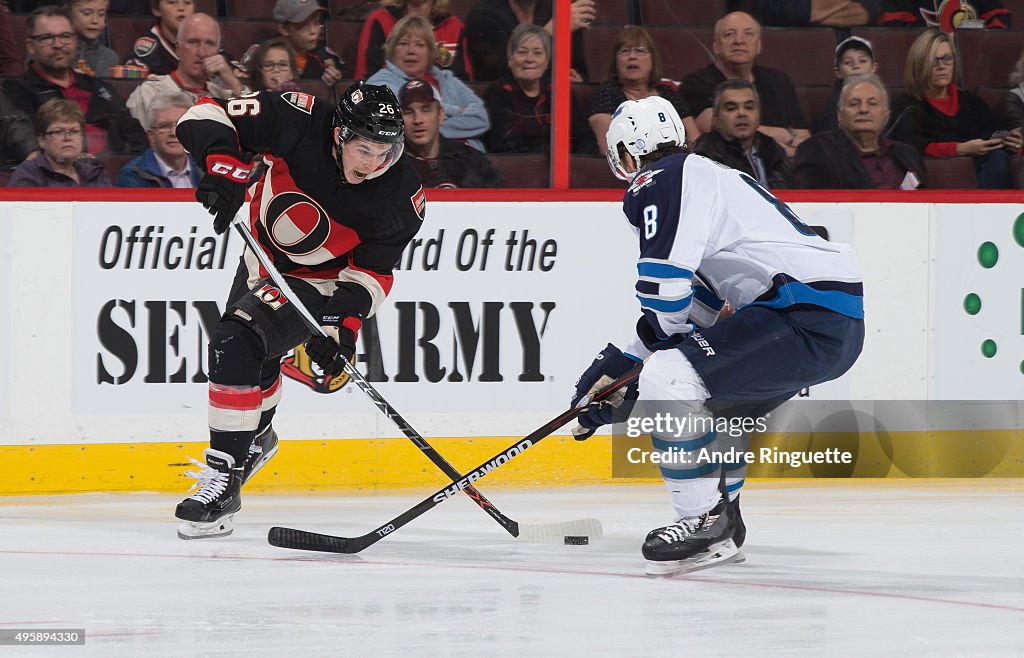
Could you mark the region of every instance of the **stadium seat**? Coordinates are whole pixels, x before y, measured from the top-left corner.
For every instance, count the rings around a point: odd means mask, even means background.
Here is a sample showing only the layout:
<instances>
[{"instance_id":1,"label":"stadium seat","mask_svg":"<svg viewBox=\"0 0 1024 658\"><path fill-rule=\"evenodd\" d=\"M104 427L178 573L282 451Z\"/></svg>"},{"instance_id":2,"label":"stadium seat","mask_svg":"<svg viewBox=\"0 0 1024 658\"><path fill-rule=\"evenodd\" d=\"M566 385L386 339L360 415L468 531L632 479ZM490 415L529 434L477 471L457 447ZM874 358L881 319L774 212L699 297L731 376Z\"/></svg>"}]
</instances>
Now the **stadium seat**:
<instances>
[{"instance_id":1,"label":"stadium seat","mask_svg":"<svg viewBox=\"0 0 1024 658\"><path fill-rule=\"evenodd\" d=\"M725 3L721 0L703 0L687 2L680 2L676 0L640 0L643 21L646 26L683 26L688 27L711 26L726 13Z\"/></svg>"},{"instance_id":2,"label":"stadium seat","mask_svg":"<svg viewBox=\"0 0 1024 658\"><path fill-rule=\"evenodd\" d=\"M330 8L332 19L336 19L340 17L344 20L358 21L361 25L369 13L379 8L379 4L373 0L330 0Z\"/></svg>"},{"instance_id":3,"label":"stadium seat","mask_svg":"<svg viewBox=\"0 0 1024 658\"><path fill-rule=\"evenodd\" d=\"M1003 98L1007 92L1007 87L981 87L971 90L977 95L991 108L998 113Z\"/></svg>"},{"instance_id":4,"label":"stadium seat","mask_svg":"<svg viewBox=\"0 0 1024 658\"><path fill-rule=\"evenodd\" d=\"M810 127L827 104L831 96L833 88L831 85L796 85L796 92L800 107Z\"/></svg>"},{"instance_id":5,"label":"stadium seat","mask_svg":"<svg viewBox=\"0 0 1024 658\"><path fill-rule=\"evenodd\" d=\"M605 157L571 156L570 163L570 187L575 188L625 188L625 183L617 179L611 172Z\"/></svg>"},{"instance_id":6,"label":"stadium seat","mask_svg":"<svg viewBox=\"0 0 1024 658\"><path fill-rule=\"evenodd\" d=\"M954 157L950 158L924 158L928 181L928 186L932 189L977 189L977 180L972 159L968 157Z\"/></svg>"},{"instance_id":7,"label":"stadium seat","mask_svg":"<svg viewBox=\"0 0 1024 658\"><path fill-rule=\"evenodd\" d=\"M589 84L573 84L572 89L573 93L583 110L584 115L588 114L591 100L599 85Z\"/></svg>"},{"instance_id":8,"label":"stadium seat","mask_svg":"<svg viewBox=\"0 0 1024 658\"><path fill-rule=\"evenodd\" d=\"M453 15L457 17L464 22L467 15L472 7L477 4L478 0L451 0L449 3L448 11ZM621 0L611 0L612 4ZM610 0L599 0L602 2L607 2Z\"/></svg>"},{"instance_id":9,"label":"stadium seat","mask_svg":"<svg viewBox=\"0 0 1024 658\"><path fill-rule=\"evenodd\" d=\"M273 20L273 9L275 4L275 0L226 0L227 17L235 19L250 19Z\"/></svg>"},{"instance_id":10,"label":"stadium seat","mask_svg":"<svg viewBox=\"0 0 1024 658\"><path fill-rule=\"evenodd\" d=\"M222 19L220 23L222 32L222 49L234 57L240 59L251 45L261 42L276 35L276 27L273 21L253 21L238 19Z\"/></svg>"},{"instance_id":11,"label":"stadium seat","mask_svg":"<svg viewBox=\"0 0 1024 658\"><path fill-rule=\"evenodd\" d=\"M0 172L0 187L7 187L10 179L13 172L4 170Z\"/></svg>"},{"instance_id":12,"label":"stadium seat","mask_svg":"<svg viewBox=\"0 0 1024 658\"><path fill-rule=\"evenodd\" d=\"M116 182L118 173L122 167L130 161L138 157L138 154L112 154L107 153L98 155L97 157L112 182Z\"/></svg>"},{"instance_id":13,"label":"stadium seat","mask_svg":"<svg viewBox=\"0 0 1024 658\"><path fill-rule=\"evenodd\" d=\"M1017 189L1021 189L1024 190L1024 157L1018 156L1012 157L1013 179Z\"/></svg>"},{"instance_id":14,"label":"stadium seat","mask_svg":"<svg viewBox=\"0 0 1024 658\"><path fill-rule=\"evenodd\" d=\"M965 88L971 88L981 86L1009 86L1009 76L1016 62L1024 49L1024 31L989 30L962 30L958 32L961 55L961 63ZM1017 22L1024 21L1024 15L1020 15Z\"/></svg>"},{"instance_id":15,"label":"stadium seat","mask_svg":"<svg viewBox=\"0 0 1024 658\"><path fill-rule=\"evenodd\" d=\"M545 188L550 186L550 167L548 155L538 153L504 154L489 154L487 157L503 176L507 188Z\"/></svg>"},{"instance_id":16,"label":"stadium seat","mask_svg":"<svg viewBox=\"0 0 1024 658\"><path fill-rule=\"evenodd\" d=\"M834 77L834 53L837 44L833 30L822 28L764 28L762 32L762 53L757 59L757 64L781 70L788 74L795 85L806 84L831 84ZM711 45L710 39L706 44Z\"/></svg>"},{"instance_id":17,"label":"stadium seat","mask_svg":"<svg viewBox=\"0 0 1024 658\"><path fill-rule=\"evenodd\" d=\"M343 68L346 75L350 76L354 71L356 64L359 34L363 24L355 22L342 20L333 20L328 25L328 45L332 50L340 55L344 64Z\"/></svg>"},{"instance_id":18,"label":"stadium seat","mask_svg":"<svg viewBox=\"0 0 1024 658\"><path fill-rule=\"evenodd\" d=\"M627 4L632 0L596 0L597 10L597 15L594 24L596 26L604 25L620 28L629 23Z\"/></svg>"},{"instance_id":19,"label":"stadium seat","mask_svg":"<svg viewBox=\"0 0 1024 658\"><path fill-rule=\"evenodd\" d=\"M878 65L877 75L888 85L903 85L906 55L913 41L921 34L922 30L918 28L903 29L899 28L854 28L853 34L869 40L874 48L876 61Z\"/></svg>"}]
</instances>

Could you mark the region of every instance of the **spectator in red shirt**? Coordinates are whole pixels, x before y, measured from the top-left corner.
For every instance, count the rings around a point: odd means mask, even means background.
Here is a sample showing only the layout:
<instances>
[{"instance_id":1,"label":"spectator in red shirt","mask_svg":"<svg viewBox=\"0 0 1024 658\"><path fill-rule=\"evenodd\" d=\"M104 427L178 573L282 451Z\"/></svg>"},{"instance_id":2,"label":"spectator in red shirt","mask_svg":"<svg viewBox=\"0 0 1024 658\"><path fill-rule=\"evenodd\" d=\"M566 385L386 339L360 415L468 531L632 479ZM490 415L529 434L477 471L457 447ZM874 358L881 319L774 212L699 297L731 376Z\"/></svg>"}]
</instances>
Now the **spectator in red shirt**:
<instances>
[{"instance_id":1,"label":"spectator in red shirt","mask_svg":"<svg viewBox=\"0 0 1024 658\"><path fill-rule=\"evenodd\" d=\"M141 153L147 147L145 134L138 122L130 115L124 103L113 88L100 80L88 75L75 73L71 67L74 57L76 38L66 11L56 6L44 6L33 11L26 23L27 30L26 47L31 60L25 74L20 78L8 79L3 86L4 92L14 105L30 116L34 116L41 105L50 99L63 98L76 102L85 115L85 150L94 155L103 152L126 152Z\"/></svg>"},{"instance_id":2,"label":"spectator in red shirt","mask_svg":"<svg viewBox=\"0 0 1024 658\"><path fill-rule=\"evenodd\" d=\"M384 47L386 39L397 21L408 15L418 15L428 20L433 27L437 48L435 63L440 68L451 68L457 56L462 58L462 70L472 72L465 52L459 52L458 44L463 28L462 20L448 12L449 0L381 0L382 7L368 16L360 34L356 65L353 76L357 80L364 80L385 65Z\"/></svg>"},{"instance_id":3,"label":"spectator in red shirt","mask_svg":"<svg viewBox=\"0 0 1024 658\"><path fill-rule=\"evenodd\" d=\"M981 98L957 86L961 78L960 66L950 36L935 30L927 30L915 40L908 52L904 84L906 93L894 103L892 138L914 145L924 156L935 157L969 156L973 158L979 187L987 189L1007 189L1013 187L1010 154L1020 151L1022 142L1020 127L1007 132L1004 121Z\"/></svg>"}]
</instances>

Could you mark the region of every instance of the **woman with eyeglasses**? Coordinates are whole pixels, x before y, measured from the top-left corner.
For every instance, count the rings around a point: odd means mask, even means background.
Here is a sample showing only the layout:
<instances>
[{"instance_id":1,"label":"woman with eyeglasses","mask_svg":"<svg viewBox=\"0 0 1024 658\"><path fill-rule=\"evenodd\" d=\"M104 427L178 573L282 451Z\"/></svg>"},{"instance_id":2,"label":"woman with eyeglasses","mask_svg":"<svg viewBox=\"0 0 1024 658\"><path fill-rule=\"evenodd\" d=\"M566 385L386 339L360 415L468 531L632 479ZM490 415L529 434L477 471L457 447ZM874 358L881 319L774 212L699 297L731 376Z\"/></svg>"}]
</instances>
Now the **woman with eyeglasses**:
<instances>
[{"instance_id":1,"label":"woman with eyeglasses","mask_svg":"<svg viewBox=\"0 0 1024 658\"><path fill-rule=\"evenodd\" d=\"M638 100L656 95L663 97L673 105L682 119L689 143L693 143L700 134L693 118L683 102L674 83L661 78L660 58L653 39L647 30L638 26L627 26L618 35L613 45L608 67L603 83L597 90L592 98L588 115L590 125L597 140L600 154L606 151L606 134L614 112L623 101Z\"/></svg>"},{"instance_id":2,"label":"woman with eyeglasses","mask_svg":"<svg viewBox=\"0 0 1024 658\"><path fill-rule=\"evenodd\" d=\"M78 105L72 101L64 99L56 99L44 103L36 114L35 125L40 152L35 159L25 161L15 169L8 183L8 187L112 187L110 179L98 161L90 157L82 158L85 117Z\"/></svg>"},{"instance_id":3,"label":"woman with eyeglasses","mask_svg":"<svg viewBox=\"0 0 1024 658\"><path fill-rule=\"evenodd\" d=\"M246 69L250 87L254 92L263 91L294 91L300 89L295 82L299 77L296 55L285 37L275 37L255 46L243 58L243 63Z\"/></svg>"},{"instance_id":4,"label":"woman with eyeglasses","mask_svg":"<svg viewBox=\"0 0 1024 658\"><path fill-rule=\"evenodd\" d=\"M923 155L934 158L964 156L973 158L979 189L1007 189L1013 187L1010 155L1019 153L1022 141L1020 128L1007 131L1003 120L982 99L959 86L962 79L959 61L950 36L933 29L922 33L913 43L908 51L904 76L905 93L895 101L892 112L893 118L889 138L915 145Z\"/></svg>"}]
</instances>

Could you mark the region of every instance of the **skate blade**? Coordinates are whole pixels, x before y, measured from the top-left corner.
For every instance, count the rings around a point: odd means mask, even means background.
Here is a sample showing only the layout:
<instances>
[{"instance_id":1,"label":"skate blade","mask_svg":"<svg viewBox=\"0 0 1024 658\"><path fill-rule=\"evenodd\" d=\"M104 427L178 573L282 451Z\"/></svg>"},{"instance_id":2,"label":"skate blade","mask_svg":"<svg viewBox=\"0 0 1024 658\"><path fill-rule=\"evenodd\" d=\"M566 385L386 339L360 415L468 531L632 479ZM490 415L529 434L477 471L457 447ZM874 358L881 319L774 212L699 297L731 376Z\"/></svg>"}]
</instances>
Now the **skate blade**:
<instances>
[{"instance_id":1,"label":"skate blade","mask_svg":"<svg viewBox=\"0 0 1024 658\"><path fill-rule=\"evenodd\" d=\"M731 539L720 544L714 545L707 550L684 560L670 561L647 561L645 575L652 578L663 577L669 577L688 574L715 566L732 563L736 564L745 562L745 556Z\"/></svg>"},{"instance_id":2,"label":"skate blade","mask_svg":"<svg viewBox=\"0 0 1024 658\"><path fill-rule=\"evenodd\" d=\"M233 515L229 515L216 521L208 523L187 521L184 520L180 521L177 530L177 534L179 538L185 540L215 538L231 535L233 531L233 526L232 521Z\"/></svg>"},{"instance_id":3,"label":"skate blade","mask_svg":"<svg viewBox=\"0 0 1024 658\"><path fill-rule=\"evenodd\" d=\"M280 445L276 444L269 452L263 454L260 459L255 465L253 469L242 483L244 484L251 480L276 454Z\"/></svg>"}]
</instances>

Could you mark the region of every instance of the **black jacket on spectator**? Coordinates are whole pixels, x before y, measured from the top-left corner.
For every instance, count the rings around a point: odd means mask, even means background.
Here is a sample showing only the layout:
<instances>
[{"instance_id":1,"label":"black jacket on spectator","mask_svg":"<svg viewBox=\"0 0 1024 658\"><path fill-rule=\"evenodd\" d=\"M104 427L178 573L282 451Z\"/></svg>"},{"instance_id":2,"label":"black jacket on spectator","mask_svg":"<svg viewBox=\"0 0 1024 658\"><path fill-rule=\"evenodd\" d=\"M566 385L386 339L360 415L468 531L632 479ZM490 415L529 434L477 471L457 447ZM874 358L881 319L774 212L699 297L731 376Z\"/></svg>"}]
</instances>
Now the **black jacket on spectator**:
<instances>
[{"instance_id":1,"label":"black jacket on spectator","mask_svg":"<svg viewBox=\"0 0 1024 658\"><path fill-rule=\"evenodd\" d=\"M440 146L437 158L424 158L417 155L408 147L405 152L415 166L425 188L483 188L504 187L503 177L481 152L460 141L440 137Z\"/></svg>"},{"instance_id":2,"label":"black jacket on spectator","mask_svg":"<svg viewBox=\"0 0 1024 658\"><path fill-rule=\"evenodd\" d=\"M15 108L5 95L0 94L0 166L8 166L20 164L32 152L39 148L32 121L25 113Z\"/></svg>"},{"instance_id":3,"label":"black jacket on spectator","mask_svg":"<svg viewBox=\"0 0 1024 658\"><path fill-rule=\"evenodd\" d=\"M122 153L126 152L141 153L148 147L146 135L138 121L131 116L126 106L115 90L97 78L82 74L74 74L73 86L77 92L89 95L85 115L86 123L106 132L108 151ZM17 108L33 117L40 106L49 100L66 98L62 88L43 78L34 66L28 66L24 76L6 80L3 85L3 91Z\"/></svg>"},{"instance_id":4,"label":"black jacket on spectator","mask_svg":"<svg viewBox=\"0 0 1024 658\"><path fill-rule=\"evenodd\" d=\"M509 0L479 0L470 10L465 18L461 48L465 50L472 65L473 81L491 81L497 79L508 70L506 49L511 34L519 23L509 4ZM583 42L583 29L572 32L571 65L586 81L588 77ZM536 0L533 24L543 27L552 17L552 0ZM466 77L459 56L451 69L460 77Z\"/></svg>"},{"instance_id":5,"label":"black jacket on spectator","mask_svg":"<svg viewBox=\"0 0 1024 658\"><path fill-rule=\"evenodd\" d=\"M148 69L148 75L167 75L176 69L179 61L174 50L175 46L165 40L162 35L159 24L152 27L147 33L139 36L133 43L132 50L124 63L129 65L144 66Z\"/></svg>"},{"instance_id":6,"label":"black jacket on spectator","mask_svg":"<svg viewBox=\"0 0 1024 658\"><path fill-rule=\"evenodd\" d=\"M551 82L546 79L541 82L541 94L537 97L528 97L513 78L509 71L486 88L483 97L491 122L490 130L483 136L488 152L536 152L547 153L551 142L552 105L551 100ZM577 154L597 154L596 140L583 114L581 107L573 94L571 98L571 152Z\"/></svg>"},{"instance_id":7,"label":"black jacket on spectator","mask_svg":"<svg viewBox=\"0 0 1024 658\"><path fill-rule=\"evenodd\" d=\"M926 100L919 101L905 94L895 100L891 113L891 127L887 135L892 139L913 145L919 152L924 153L929 143L962 142L974 139L989 139L994 132L1004 128L1004 122L981 98L962 89L957 89L959 109L956 115L949 116L939 111Z\"/></svg>"},{"instance_id":8,"label":"black jacket on spectator","mask_svg":"<svg viewBox=\"0 0 1024 658\"><path fill-rule=\"evenodd\" d=\"M588 117L595 114L613 114L620 104L627 100L622 84L612 82L600 85L591 99L591 103L587 113ZM657 83L654 88L658 95L667 100L674 106L681 118L692 115L677 90L670 85L662 83Z\"/></svg>"},{"instance_id":9,"label":"black jacket on spectator","mask_svg":"<svg viewBox=\"0 0 1024 658\"><path fill-rule=\"evenodd\" d=\"M788 27L801 27L811 25L811 3L806 0L753 0L751 4L751 12L763 26ZM878 19L881 12L882 0L856 0L869 13L868 25L874 25Z\"/></svg>"},{"instance_id":10,"label":"black jacket on spectator","mask_svg":"<svg viewBox=\"0 0 1024 658\"><path fill-rule=\"evenodd\" d=\"M762 125L807 129L808 125L799 104L794 86L788 75L779 70L755 65L753 69L754 85L758 93ZM697 116L706 109L712 107L715 88L727 78L713 63L685 76L680 85L683 101L693 116Z\"/></svg>"},{"instance_id":11,"label":"black jacket on spectator","mask_svg":"<svg viewBox=\"0 0 1024 658\"><path fill-rule=\"evenodd\" d=\"M758 177L738 140L726 138L715 129L701 135L694 145L693 152L735 169L746 173L757 181ZM760 133L756 133L754 139L754 147L764 167L769 189L776 189L792 187L788 164L784 150L772 139Z\"/></svg>"},{"instance_id":12,"label":"black jacket on spectator","mask_svg":"<svg viewBox=\"0 0 1024 658\"><path fill-rule=\"evenodd\" d=\"M875 185L869 173L862 163L860 151L850 138L840 129L812 135L798 147L794 160L792 176L797 188L806 189L874 189ZM902 170L913 172L923 188L927 186L926 170L920 154L911 146L904 143L882 139L880 145L882 154L891 157Z\"/></svg>"}]
</instances>

